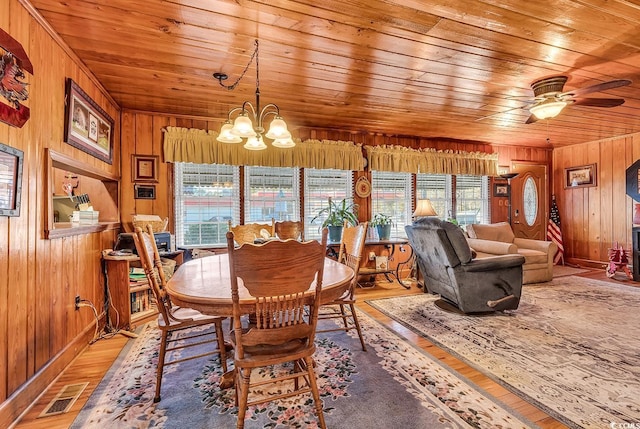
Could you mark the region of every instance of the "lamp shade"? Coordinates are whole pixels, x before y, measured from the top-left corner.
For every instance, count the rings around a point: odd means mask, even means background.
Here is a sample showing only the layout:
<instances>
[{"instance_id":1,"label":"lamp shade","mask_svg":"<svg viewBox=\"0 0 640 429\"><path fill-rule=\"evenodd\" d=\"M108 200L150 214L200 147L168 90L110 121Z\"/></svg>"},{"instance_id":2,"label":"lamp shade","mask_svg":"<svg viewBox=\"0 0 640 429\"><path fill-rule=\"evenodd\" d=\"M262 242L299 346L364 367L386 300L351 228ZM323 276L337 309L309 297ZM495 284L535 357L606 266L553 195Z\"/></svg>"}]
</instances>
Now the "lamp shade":
<instances>
[{"instance_id":1,"label":"lamp shade","mask_svg":"<svg viewBox=\"0 0 640 429\"><path fill-rule=\"evenodd\" d=\"M230 121L226 121L221 128L220 132L216 140L222 143L238 143L243 142L241 138L231 133L233 126Z\"/></svg>"},{"instance_id":2,"label":"lamp shade","mask_svg":"<svg viewBox=\"0 0 640 429\"><path fill-rule=\"evenodd\" d=\"M295 146L295 142L289 137L287 138L285 138L277 139L272 142L272 146L280 148L291 148Z\"/></svg>"},{"instance_id":3,"label":"lamp shade","mask_svg":"<svg viewBox=\"0 0 640 429\"><path fill-rule=\"evenodd\" d=\"M567 104L566 102L562 101L552 101L550 102L545 102L541 104L534 106L529 109L531 113L539 119L545 119L552 118L558 115Z\"/></svg>"},{"instance_id":4,"label":"lamp shade","mask_svg":"<svg viewBox=\"0 0 640 429\"><path fill-rule=\"evenodd\" d=\"M258 137L253 136L255 137L248 137L247 141L243 147L249 150L263 150L267 148L266 144L264 142L261 137L262 136L256 136Z\"/></svg>"},{"instance_id":5,"label":"lamp shade","mask_svg":"<svg viewBox=\"0 0 640 429\"><path fill-rule=\"evenodd\" d=\"M413 214L414 217L437 216L437 214L431 203L429 199L417 200L416 208Z\"/></svg>"},{"instance_id":6,"label":"lamp shade","mask_svg":"<svg viewBox=\"0 0 640 429\"><path fill-rule=\"evenodd\" d=\"M272 121L269 129L265 136L270 139L281 139L290 138L291 134L288 130L285 121L280 116L276 116Z\"/></svg>"},{"instance_id":7,"label":"lamp shade","mask_svg":"<svg viewBox=\"0 0 640 429\"><path fill-rule=\"evenodd\" d=\"M253 124L251 120L246 114L242 114L235 119L233 127L231 130L231 133L237 136L244 138L255 137L256 133L253 127Z\"/></svg>"}]
</instances>

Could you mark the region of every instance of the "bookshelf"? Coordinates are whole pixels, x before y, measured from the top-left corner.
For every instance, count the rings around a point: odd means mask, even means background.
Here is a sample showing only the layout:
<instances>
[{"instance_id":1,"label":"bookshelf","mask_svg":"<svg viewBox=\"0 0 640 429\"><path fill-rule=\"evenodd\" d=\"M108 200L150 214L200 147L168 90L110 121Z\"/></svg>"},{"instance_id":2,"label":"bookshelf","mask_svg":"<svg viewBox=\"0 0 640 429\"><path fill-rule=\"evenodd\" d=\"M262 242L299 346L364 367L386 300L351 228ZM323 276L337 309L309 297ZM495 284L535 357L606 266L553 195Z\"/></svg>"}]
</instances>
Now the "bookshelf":
<instances>
[{"instance_id":1,"label":"bookshelf","mask_svg":"<svg viewBox=\"0 0 640 429\"><path fill-rule=\"evenodd\" d=\"M139 324L156 315L155 298L141 266L139 257L135 255L125 256L110 256L111 248L103 251L102 256L104 263L105 283L110 294L111 305L108 310L108 315L112 326L122 329L133 330ZM177 251L161 255L176 260L176 267L183 262L183 251Z\"/></svg>"}]
</instances>

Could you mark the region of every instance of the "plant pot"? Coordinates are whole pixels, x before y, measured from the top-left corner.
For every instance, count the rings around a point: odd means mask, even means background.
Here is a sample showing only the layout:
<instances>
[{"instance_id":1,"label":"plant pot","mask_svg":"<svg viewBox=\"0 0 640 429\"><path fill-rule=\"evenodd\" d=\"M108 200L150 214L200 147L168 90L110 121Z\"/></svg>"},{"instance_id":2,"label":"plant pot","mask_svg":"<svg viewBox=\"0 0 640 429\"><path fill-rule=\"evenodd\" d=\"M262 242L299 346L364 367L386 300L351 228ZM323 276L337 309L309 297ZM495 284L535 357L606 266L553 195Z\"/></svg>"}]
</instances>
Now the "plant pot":
<instances>
[{"instance_id":1,"label":"plant pot","mask_svg":"<svg viewBox=\"0 0 640 429\"><path fill-rule=\"evenodd\" d=\"M389 240L391 232L391 226L390 224L388 225L380 225L376 226L378 234L379 240Z\"/></svg>"},{"instance_id":2,"label":"plant pot","mask_svg":"<svg viewBox=\"0 0 640 429\"><path fill-rule=\"evenodd\" d=\"M328 234L328 240L329 242L338 243L341 241L342 230L343 226L335 226L329 225L328 228L329 233Z\"/></svg>"}]
</instances>

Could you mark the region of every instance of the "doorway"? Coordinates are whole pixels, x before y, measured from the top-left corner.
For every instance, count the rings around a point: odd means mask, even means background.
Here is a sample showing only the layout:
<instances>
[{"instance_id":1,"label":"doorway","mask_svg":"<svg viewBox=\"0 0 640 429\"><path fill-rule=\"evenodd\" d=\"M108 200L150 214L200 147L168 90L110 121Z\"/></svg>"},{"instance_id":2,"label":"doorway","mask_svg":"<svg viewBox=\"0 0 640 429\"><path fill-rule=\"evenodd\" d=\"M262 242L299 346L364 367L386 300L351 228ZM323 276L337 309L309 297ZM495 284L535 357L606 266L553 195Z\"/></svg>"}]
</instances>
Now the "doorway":
<instances>
[{"instance_id":1,"label":"doorway","mask_svg":"<svg viewBox=\"0 0 640 429\"><path fill-rule=\"evenodd\" d=\"M549 194L548 165L544 163L538 163L523 161L512 161L510 172L517 172L518 176L511 180L511 210L512 228L516 237L542 240L546 240L546 226L549 215Z\"/></svg>"}]
</instances>

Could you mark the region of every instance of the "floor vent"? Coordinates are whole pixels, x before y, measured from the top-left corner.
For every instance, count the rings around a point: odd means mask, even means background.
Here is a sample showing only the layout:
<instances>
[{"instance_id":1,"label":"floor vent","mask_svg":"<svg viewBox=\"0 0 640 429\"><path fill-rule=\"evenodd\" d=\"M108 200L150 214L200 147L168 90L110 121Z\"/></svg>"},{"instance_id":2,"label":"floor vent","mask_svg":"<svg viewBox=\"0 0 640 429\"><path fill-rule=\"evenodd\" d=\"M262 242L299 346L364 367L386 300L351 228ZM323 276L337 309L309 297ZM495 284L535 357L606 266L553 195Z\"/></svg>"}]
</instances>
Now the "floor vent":
<instances>
[{"instance_id":1,"label":"floor vent","mask_svg":"<svg viewBox=\"0 0 640 429\"><path fill-rule=\"evenodd\" d=\"M89 382L75 384L65 385L57 395L52 400L38 417L38 418L61 414L68 412L87 386Z\"/></svg>"}]
</instances>

